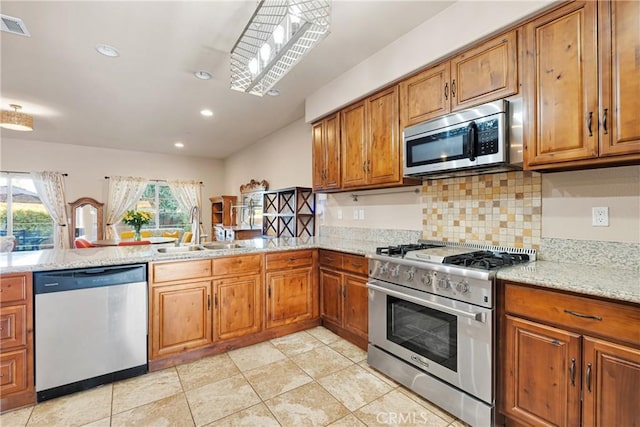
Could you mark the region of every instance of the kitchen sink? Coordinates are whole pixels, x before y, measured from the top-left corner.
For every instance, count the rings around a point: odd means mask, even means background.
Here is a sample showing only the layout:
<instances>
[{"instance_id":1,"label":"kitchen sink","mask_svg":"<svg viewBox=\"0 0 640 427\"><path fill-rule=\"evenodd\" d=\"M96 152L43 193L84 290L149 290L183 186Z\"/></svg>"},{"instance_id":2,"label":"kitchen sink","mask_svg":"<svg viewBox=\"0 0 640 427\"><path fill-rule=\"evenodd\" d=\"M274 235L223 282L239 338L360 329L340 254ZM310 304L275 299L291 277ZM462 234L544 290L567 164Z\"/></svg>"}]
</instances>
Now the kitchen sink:
<instances>
[{"instance_id":1,"label":"kitchen sink","mask_svg":"<svg viewBox=\"0 0 640 427\"><path fill-rule=\"evenodd\" d=\"M193 245L189 246L169 247L165 247L159 248L156 250L160 253L183 253L187 252L202 251L206 249L202 247L196 245Z\"/></svg>"},{"instance_id":2,"label":"kitchen sink","mask_svg":"<svg viewBox=\"0 0 640 427\"><path fill-rule=\"evenodd\" d=\"M206 243L202 244L202 247L208 250L234 249L245 247L242 245L237 243L223 242L208 242L210 243Z\"/></svg>"}]
</instances>

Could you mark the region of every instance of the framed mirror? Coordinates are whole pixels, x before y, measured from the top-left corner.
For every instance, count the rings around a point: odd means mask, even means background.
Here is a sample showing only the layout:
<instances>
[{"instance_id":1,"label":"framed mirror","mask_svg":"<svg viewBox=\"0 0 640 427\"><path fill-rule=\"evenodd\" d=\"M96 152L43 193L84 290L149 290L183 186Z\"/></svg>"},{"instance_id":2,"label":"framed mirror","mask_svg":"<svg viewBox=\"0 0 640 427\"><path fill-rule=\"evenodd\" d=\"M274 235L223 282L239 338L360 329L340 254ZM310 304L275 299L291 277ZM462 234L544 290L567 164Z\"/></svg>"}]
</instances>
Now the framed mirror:
<instances>
[{"instance_id":1,"label":"framed mirror","mask_svg":"<svg viewBox=\"0 0 640 427\"><path fill-rule=\"evenodd\" d=\"M75 238L83 238L89 241L99 240L103 239L103 204L92 198L85 197L69 203L70 207L71 230L70 237L72 248Z\"/></svg>"}]
</instances>

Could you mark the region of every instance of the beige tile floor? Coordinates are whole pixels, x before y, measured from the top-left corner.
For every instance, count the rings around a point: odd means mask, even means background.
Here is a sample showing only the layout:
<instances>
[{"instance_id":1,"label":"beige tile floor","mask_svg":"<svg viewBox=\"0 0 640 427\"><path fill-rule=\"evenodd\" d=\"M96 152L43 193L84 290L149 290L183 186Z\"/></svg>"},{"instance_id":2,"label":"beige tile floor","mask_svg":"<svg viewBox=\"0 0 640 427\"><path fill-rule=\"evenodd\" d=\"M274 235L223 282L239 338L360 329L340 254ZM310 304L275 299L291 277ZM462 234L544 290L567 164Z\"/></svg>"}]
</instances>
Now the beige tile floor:
<instances>
[{"instance_id":1,"label":"beige tile floor","mask_svg":"<svg viewBox=\"0 0 640 427\"><path fill-rule=\"evenodd\" d=\"M197 361L70 395L0 415L0 427L29 426L246 426L267 427L340 426L417 425L439 427L463 427L463 423L367 366L365 352L322 327L312 329Z\"/></svg>"}]
</instances>

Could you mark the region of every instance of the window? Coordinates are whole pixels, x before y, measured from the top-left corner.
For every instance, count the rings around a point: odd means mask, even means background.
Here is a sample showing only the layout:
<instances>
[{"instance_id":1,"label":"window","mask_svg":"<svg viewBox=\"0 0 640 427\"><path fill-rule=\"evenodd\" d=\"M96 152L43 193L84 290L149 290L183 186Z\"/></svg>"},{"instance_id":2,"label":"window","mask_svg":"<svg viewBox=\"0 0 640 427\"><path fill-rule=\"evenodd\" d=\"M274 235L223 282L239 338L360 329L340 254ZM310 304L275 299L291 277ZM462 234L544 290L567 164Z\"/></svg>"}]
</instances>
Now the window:
<instances>
[{"instance_id":1,"label":"window","mask_svg":"<svg viewBox=\"0 0 640 427\"><path fill-rule=\"evenodd\" d=\"M53 248L53 221L37 194L32 179L27 175L1 174L0 179L0 236L13 235L17 241L16 251L28 251Z\"/></svg>"},{"instance_id":2,"label":"window","mask_svg":"<svg viewBox=\"0 0 640 427\"><path fill-rule=\"evenodd\" d=\"M150 211L153 213L153 221L142 229L177 228L190 229L190 224L188 218L188 213L182 211L166 183L158 182L150 182L147 186L143 194L137 204L135 209Z\"/></svg>"}]
</instances>

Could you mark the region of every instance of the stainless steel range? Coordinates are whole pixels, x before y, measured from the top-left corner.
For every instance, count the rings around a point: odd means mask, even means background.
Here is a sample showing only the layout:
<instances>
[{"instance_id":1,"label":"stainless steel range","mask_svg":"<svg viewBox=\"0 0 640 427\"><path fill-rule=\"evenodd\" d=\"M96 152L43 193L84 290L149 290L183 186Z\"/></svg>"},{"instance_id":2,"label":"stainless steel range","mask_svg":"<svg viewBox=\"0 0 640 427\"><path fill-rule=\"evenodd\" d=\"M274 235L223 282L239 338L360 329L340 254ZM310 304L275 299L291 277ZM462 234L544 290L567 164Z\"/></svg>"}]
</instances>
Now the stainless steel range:
<instances>
[{"instance_id":1,"label":"stainless steel range","mask_svg":"<svg viewBox=\"0 0 640 427\"><path fill-rule=\"evenodd\" d=\"M441 242L422 241L417 244L393 246L378 248L375 255L370 255L368 288L369 300L369 332L368 363L372 366L464 421L474 426L486 426L498 424L495 406L495 275L498 268L535 259L535 251L474 245L446 245Z\"/></svg>"}]
</instances>

